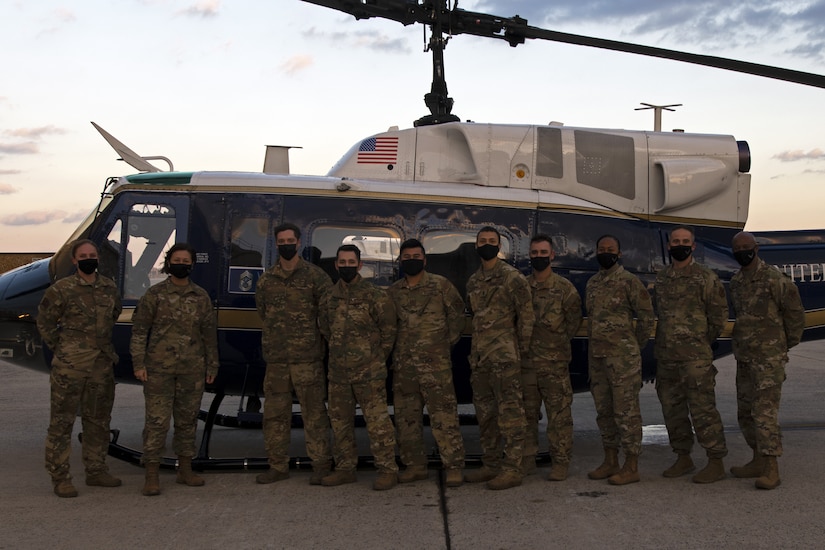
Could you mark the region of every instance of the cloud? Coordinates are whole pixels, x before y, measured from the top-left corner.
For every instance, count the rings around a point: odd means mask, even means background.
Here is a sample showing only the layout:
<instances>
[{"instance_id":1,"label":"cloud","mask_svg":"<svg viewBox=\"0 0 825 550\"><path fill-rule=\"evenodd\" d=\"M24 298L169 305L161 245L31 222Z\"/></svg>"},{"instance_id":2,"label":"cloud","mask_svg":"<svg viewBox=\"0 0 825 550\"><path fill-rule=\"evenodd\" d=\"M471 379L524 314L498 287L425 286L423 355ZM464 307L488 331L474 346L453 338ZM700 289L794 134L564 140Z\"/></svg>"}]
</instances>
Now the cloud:
<instances>
[{"instance_id":1,"label":"cloud","mask_svg":"<svg viewBox=\"0 0 825 550\"><path fill-rule=\"evenodd\" d=\"M13 226L36 225L41 225L56 220L60 220L66 217L66 212L61 210L52 210L48 211L32 211L0 217L0 224Z\"/></svg>"},{"instance_id":2,"label":"cloud","mask_svg":"<svg viewBox=\"0 0 825 550\"><path fill-rule=\"evenodd\" d=\"M80 222L84 220L88 217L89 213L88 209L82 210L66 215L62 221L64 223L76 223Z\"/></svg>"},{"instance_id":3,"label":"cloud","mask_svg":"<svg viewBox=\"0 0 825 550\"><path fill-rule=\"evenodd\" d=\"M329 32L320 31L313 26L301 34L309 40L324 39L336 44L344 44L348 46L362 48L387 53L408 53L410 50L407 38L392 38L385 34L375 31L363 31L347 32L343 31Z\"/></svg>"},{"instance_id":4,"label":"cloud","mask_svg":"<svg viewBox=\"0 0 825 550\"><path fill-rule=\"evenodd\" d=\"M0 195L6 195L15 193L19 190L18 189L8 184L0 183Z\"/></svg>"},{"instance_id":5,"label":"cloud","mask_svg":"<svg viewBox=\"0 0 825 550\"><path fill-rule=\"evenodd\" d=\"M63 129L51 125L33 128L21 128L10 130L5 130L3 134L15 137L20 137L30 139L39 139L46 135L61 135L67 132Z\"/></svg>"},{"instance_id":6,"label":"cloud","mask_svg":"<svg viewBox=\"0 0 825 550\"><path fill-rule=\"evenodd\" d=\"M311 66L314 62L312 57L307 55L297 55L292 57L280 65L281 71L289 75L293 75Z\"/></svg>"},{"instance_id":7,"label":"cloud","mask_svg":"<svg viewBox=\"0 0 825 550\"><path fill-rule=\"evenodd\" d=\"M779 153L771 157L784 162L794 162L804 160L825 160L825 151L818 148L816 148L806 152L801 150L785 151Z\"/></svg>"},{"instance_id":8,"label":"cloud","mask_svg":"<svg viewBox=\"0 0 825 550\"><path fill-rule=\"evenodd\" d=\"M54 10L53 14L56 19L62 23L73 23L76 19L75 13L66 8L61 7Z\"/></svg>"},{"instance_id":9,"label":"cloud","mask_svg":"<svg viewBox=\"0 0 825 550\"><path fill-rule=\"evenodd\" d=\"M28 142L19 144L9 143L0 143L0 153L9 154L35 154L39 152L39 148L37 144L33 142Z\"/></svg>"},{"instance_id":10,"label":"cloud","mask_svg":"<svg viewBox=\"0 0 825 550\"><path fill-rule=\"evenodd\" d=\"M217 16L219 12L220 4L220 0L208 0L199 2L179 11L178 14L192 17L209 18Z\"/></svg>"},{"instance_id":11,"label":"cloud","mask_svg":"<svg viewBox=\"0 0 825 550\"><path fill-rule=\"evenodd\" d=\"M21 173L21 171L20 170L12 169L0 169L0 175L13 175Z\"/></svg>"}]
</instances>

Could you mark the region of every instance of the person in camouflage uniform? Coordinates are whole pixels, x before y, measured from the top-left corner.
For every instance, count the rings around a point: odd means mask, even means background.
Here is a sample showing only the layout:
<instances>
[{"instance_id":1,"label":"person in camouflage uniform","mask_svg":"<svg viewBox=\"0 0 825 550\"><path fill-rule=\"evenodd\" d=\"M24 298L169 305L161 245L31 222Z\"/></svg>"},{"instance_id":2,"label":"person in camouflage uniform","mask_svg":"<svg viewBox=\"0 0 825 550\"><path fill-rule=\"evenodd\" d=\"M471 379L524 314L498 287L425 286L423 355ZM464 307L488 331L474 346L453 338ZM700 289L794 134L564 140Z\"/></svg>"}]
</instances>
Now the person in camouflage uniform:
<instances>
[{"instance_id":1,"label":"person in camouflage uniform","mask_svg":"<svg viewBox=\"0 0 825 550\"><path fill-rule=\"evenodd\" d=\"M145 402L145 426L143 432L144 450L142 460L146 467L146 481L142 492L146 497L160 494L158 474L159 465L169 428L170 417L174 417L173 449L178 457L177 483L193 486L203 486L204 480L192 472L192 459L195 454L197 418L204 390L204 382L212 384L217 374L219 363L218 359L216 317L208 293L189 279L195 258L195 250L187 243L176 243L166 254L163 271L171 275L165 280L151 287L139 301L133 315L133 326L130 347L135 377L143 383Z\"/></svg>"},{"instance_id":2,"label":"person in camouflage uniform","mask_svg":"<svg viewBox=\"0 0 825 550\"><path fill-rule=\"evenodd\" d=\"M276 264L258 280L256 290L256 304L258 313L262 320L262 348L266 365L264 385L264 408L263 431L270 469L256 477L257 483L271 483L288 478L289 448L292 416L293 388L297 395L304 427L307 452L312 461L313 471L309 484L320 485L321 479L330 473L332 461L329 438L330 424L325 404L326 384L323 362L324 345L318 326L318 308L321 297L332 285L330 278L322 269L302 259L298 254L301 233L297 226L287 223L275 228L274 233L279 256Z\"/></svg>"},{"instance_id":3,"label":"person in camouflage uniform","mask_svg":"<svg viewBox=\"0 0 825 550\"><path fill-rule=\"evenodd\" d=\"M758 257L758 245L752 234L740 231L732 240L733 255L742 267L731 279L730 290L736 320L733 333L733 349L737 364L736 382L737 394L738 422L747 443L753 451L753 459L744 466L731 468L731 474L741 478L756 478L755 486L761 489L773 489L781 483L777 460L782 454L781 434L778 419L778 414L788 350L800 342L805 326L805 311L797 288L790 278Z\"/></svg>"},{"instance_id":4,"label":"person in camouflage uniform","mask_svg":"<svg viewBox=\"0 0 825 550\"><path fill-rule=\"evenodd\" d=\"M588 320L590 389L596 407L597 421L601 434L605 456L603 463L587 475L592 479L607 479L611 484L622 485L639 481L638 456L641 450L642 430L639 395L642 383L641 374L641 351L647 343L653 328L654 318L650 295L641 281L618 264L621 252L619 239L611 235L604 235L597 240L597 259L601 270L588 280L586 287L586 309ZM618 463L618 449L620 442L625 454L625 463L620 469Z\"/></svg>"},{"instance_id":5,"label":"person in camouflage uniform","mask_svg":"<svg viewBox=\"0 0 825 550\"><path fill-rule=\"evenodd\" d=\"M378 474L373 486L374 490L389 490L397 484L398 467L395 461L395 441L394 428L388 412L386 392L386 362L393 348L397 329L395 309L386 292L363 279L358 273L362 266L359 249L353 245L341 245L336 254L336 263L339 279L323 296L319 309L319 323L321 332L329 345L328 378L329 415L334 437L333 451L336 471L320 480L323 486L334 486L354 482L356 478L357 455L354 426L356 403L361 405Z\"/></svg>"},{"instance_id":6,"label":"person in camouflage uniform","mask_svg":"<svg viewBox=\"0 0 825 550\"><path fill-rule=\"evenodd\" d=\"M462 485L462 471L464 460L464 447L457 414L457 403L452 374L451 346L458 341L465 323L463 298L446 277L426 272L426 257L423 245L417 239L410 239L400 245L400 266L404 277L389 287L388 293L394 304L398 319L398 330L392 365L395 419L397 428L400 456L407 469L399 475L399 482L410 482L427 478L427 460L424 447L423 428L423 407L426 403L431 421L432 432L440 451L447 487L456 487Z\"/></svg>"},{"instance_id":7,"label":"person in camouflage uniform","mask_svg":"<svg viewBox=\"0 0 825 550\"><path fill-rule=\"evenodd\" d=\"M656 387L672 449L677 455L677 461L662 473L667 478L678 477L696 469L690 455L694 440L694 428L698 441L706 451L708 462L706 467L692 478L695 483L711 483L725 478L725 472L722 458L728 454L721 417L716 406L715 385L717 370L713 364L712 345L721 333L728 316L727 302L724 287L714 272L694 261L694 230L687 226L677 226L670 231L669 250L672 262L657 274L654 290L654 302L658 319L654 349L657 362Z\"/></svg>"},{"instance_id":8,"label":"person in camouflage uniform","mask_svg":"<svg viewBox=\"0 0 825 550\"><path fill-rule=\"evenodd\" d=\"M522 483L522 461L526 424L521 385L521 360L528 353L534 321L534 315L529 283L521 273L498 258L501 244L500 234L494 227L484 226L476 236L476 249L481 259L481 266L470 278L467 284L467 300L472 316L472 340L470 356L471 378L474 405L479 425L483 468L464 475L467 482L487 482L487 488L498 490L514 487Z\"/></svg>"},{"instance_id":9,"label":"person in camouflage uniform","mask_svg":"<svg viewBox=\"0 0 825 550\"><path fill-rule=\"evenodd\" d=\"M547 414L547 425L546 434L553 466L548 476L548 481L562 481L566 479L570 461L573 441L573 421L571 411L573 393L570 379L569 366L572 359L571 342L581 324L582 316L581 299L574 285L566 279L554 273L551 266L554 255L551 237L540 233L532 238L529 251L533 272L527 277L532 293L532 301L535 318L529 354L523 362L522 375L524 406L527 424L523 462L525 474L535 469L538 446L538 423L543 400Z\"/></svg>"},{"instance_id":10,"label":"person in camouflage uniform","mask_svg":"<svg viewBox=\"0 0 825 550\"><path fill-rule=\"evenodd\" d=\"M45 466L51 477L55 494L60 497L77 497L77 492L71 481L70 468L71 436L78 410L81 416L83 433L82 453L87 485L110 487L121 486L121 480L109 474L105 462L109 441L109 429L115 390L113 364L119 360L112 343L113 326L121 312L121 303L117 287L112 280L97 273L98 248L91 240L81 240L73 243L71 250L73 264L77 267L76 275L59 280L47 289L38 307L37 327L43 341L54 354L50 378L51 393L50 398L51 410L45 448Z\"/></svg>"}]
</instances>

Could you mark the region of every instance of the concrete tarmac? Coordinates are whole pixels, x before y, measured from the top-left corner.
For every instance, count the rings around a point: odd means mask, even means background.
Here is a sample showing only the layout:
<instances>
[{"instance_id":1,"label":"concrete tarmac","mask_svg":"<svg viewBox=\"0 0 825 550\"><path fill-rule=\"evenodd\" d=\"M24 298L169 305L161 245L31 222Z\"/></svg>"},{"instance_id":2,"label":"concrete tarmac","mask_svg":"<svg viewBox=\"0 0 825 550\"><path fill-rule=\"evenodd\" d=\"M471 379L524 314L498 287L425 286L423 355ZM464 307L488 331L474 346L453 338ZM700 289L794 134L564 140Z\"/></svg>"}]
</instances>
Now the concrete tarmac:
<instances>
[{"instance_id":1,"label":"concrete tarmac","mask_svg":"<svg viewBox=\"0 0 825 550\"><path fill-rule=\"evenodd\" d=\"M640 463L642 482L620 488L586 478L586 472L598 465L603 457L590 394L577 394L574 400L575 445L568 481L546 482L547 466L527 478L521 487L499 492L468 484L456 489L442 489L437 470L431 470L429 479L380 493L370 490L375 474L370 468L358 472L358 483L331 488L308 485L309 471L294 470L288 480L269 485L256 485L255 471L205 472L206 485L197 489L175 484L172 471L161 471L161 496L148 498L140 495L144 469L109 457L110 471L124 480L121 488L85 487L76 424L71 467L80 497L66 500L55 497L42 461L49 406L48 376L0 362L3 383L0 399L0 549L25 548L291 548L470 549L483 548L822 548L825 543L825 368L825 341L801 344L791 352L780 415L786 452L780 460L781 486L772 492L754 489L753 480L728 478L710 485L692 484L689 476L669 480L660 475L673 461L654 387L648 383L640 393L646 437ZM733 357L718 360L717 396L730 452L724 465L740 465L750 460L750 451L737 428ZM121 429L121 442L139 449L143 419L143 394L138 386L118 385L112 427ZM211 455L264 457L261 431L215 428ZM463 427L469 453L479 453L477 426ZM300 430L293 430L293 454L305 456ZM704 452L697 444L692 456L700 469L705 463ZM359 453L368 455L367 436L360 432ZM239 406L230 396L221 411L229 414Z\"/></svg>"}]
</instances>

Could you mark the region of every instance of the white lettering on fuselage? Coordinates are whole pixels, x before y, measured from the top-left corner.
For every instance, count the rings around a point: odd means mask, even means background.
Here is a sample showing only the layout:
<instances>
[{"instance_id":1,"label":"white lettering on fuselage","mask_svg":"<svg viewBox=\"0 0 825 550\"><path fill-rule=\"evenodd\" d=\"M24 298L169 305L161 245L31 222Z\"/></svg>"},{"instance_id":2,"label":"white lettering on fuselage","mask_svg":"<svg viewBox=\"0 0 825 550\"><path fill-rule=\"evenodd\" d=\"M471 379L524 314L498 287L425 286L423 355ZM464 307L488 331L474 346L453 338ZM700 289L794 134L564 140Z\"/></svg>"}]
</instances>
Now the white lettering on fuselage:
<instances>
[{"instance_id":1,"label":"white lettering on fuselage","mask_svg":"<svg viewBox=\"0 0 825 550\"><path fill-rule=\"evenodd\" d=\"M773 265L778 269L786 274L795 282L823 282L823 273L825 273L825 264L818 263L816 264L793 264Z\"/></svg>"}]
</instances>

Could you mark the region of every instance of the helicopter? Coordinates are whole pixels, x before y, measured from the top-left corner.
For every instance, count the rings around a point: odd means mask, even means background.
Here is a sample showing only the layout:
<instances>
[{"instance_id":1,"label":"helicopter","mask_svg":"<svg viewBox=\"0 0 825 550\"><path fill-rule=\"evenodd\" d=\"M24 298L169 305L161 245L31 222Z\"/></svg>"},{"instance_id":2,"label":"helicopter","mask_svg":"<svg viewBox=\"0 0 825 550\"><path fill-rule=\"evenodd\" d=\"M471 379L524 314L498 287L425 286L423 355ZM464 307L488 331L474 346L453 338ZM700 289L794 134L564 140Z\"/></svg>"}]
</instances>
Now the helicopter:
<instances>
[{"instance_id":1,"label":"helicopter","mask_svg":"<svg viewBox=\"0 0 825 550\"><path fill-rule=\"evenodd\" d=\"M214 393L197 462L226 467L228 459L211 459L208 448L213 424L238 425L259 421L264 369L254 294L257 278L276 261L272 229L285 220L302 229L303 256L337 278L333 263L336 248L345 243L359 245L364 265L361 275L384 288L401 276L396 258L401 241L417 237L428 250L428 270L448 277L463 294L468 277L480 266L474 250L475 234L482 226L495 226L502 235L502 258L527 273L529 239L538 232L551 235L556 253L554 270L572 281L581 292L596 270L595 241L602 234L614 234L622 241L622 265L651 286L657 272L667 264L668 231L686 223L696 227L696 260L714 269L726 284L739 268L730 253L731 236L743 229L748 218L751 155L748 143L732 136L537 125L462 122L453 112L445 78L445 31L502 39L515 47L529 39L547 39L689 62L824 88L824 76L760 65L572 35L532 27L521 17L504 18L450 7L448 2L303 0L362 18L382 17L404 24L422 24L431 31L428 47L433 57L433 81L424 101L430 112L405 129L395 128L358 140L323 177L290 175L284 151L273 150L264 172L178 172L167 158L139 156L99 126L94 125L121 157L141 173L107 179L98 204L54 256L0 276L0 357L14 364L47 370L51 353L41 342L34 323L42 292L54 281L71 274L70 243L88 237L100 247L100 272L116 280L125 307L113 334L121 360L115 369L118 381L134 382L128 349L132 313L142 293L165 277L160 272L164 251L176 241L188 241L198 252L192 279L210 293L218 318L221 367L216 382L207 389ZM825 338L825 297L820 290L825 271L825 230L756 233L762 258L787 272L798 285L806 308L805 339ZM471 403L468 362L469 336L465 335L452 352L458 402ZM587 338L583 329L574 339L570 378L577 392L587 389ZM240 396L243 404L234 418L217 412L225 396ZM656 374L650 345L643 359L643 379L650 382ZM139 454L112 441L110 453L137 462ZM732 319L714 351L718 355L729 354ZM170 171L161 171L151 161L166 161Z\"/></svg>"}]
</instances>

